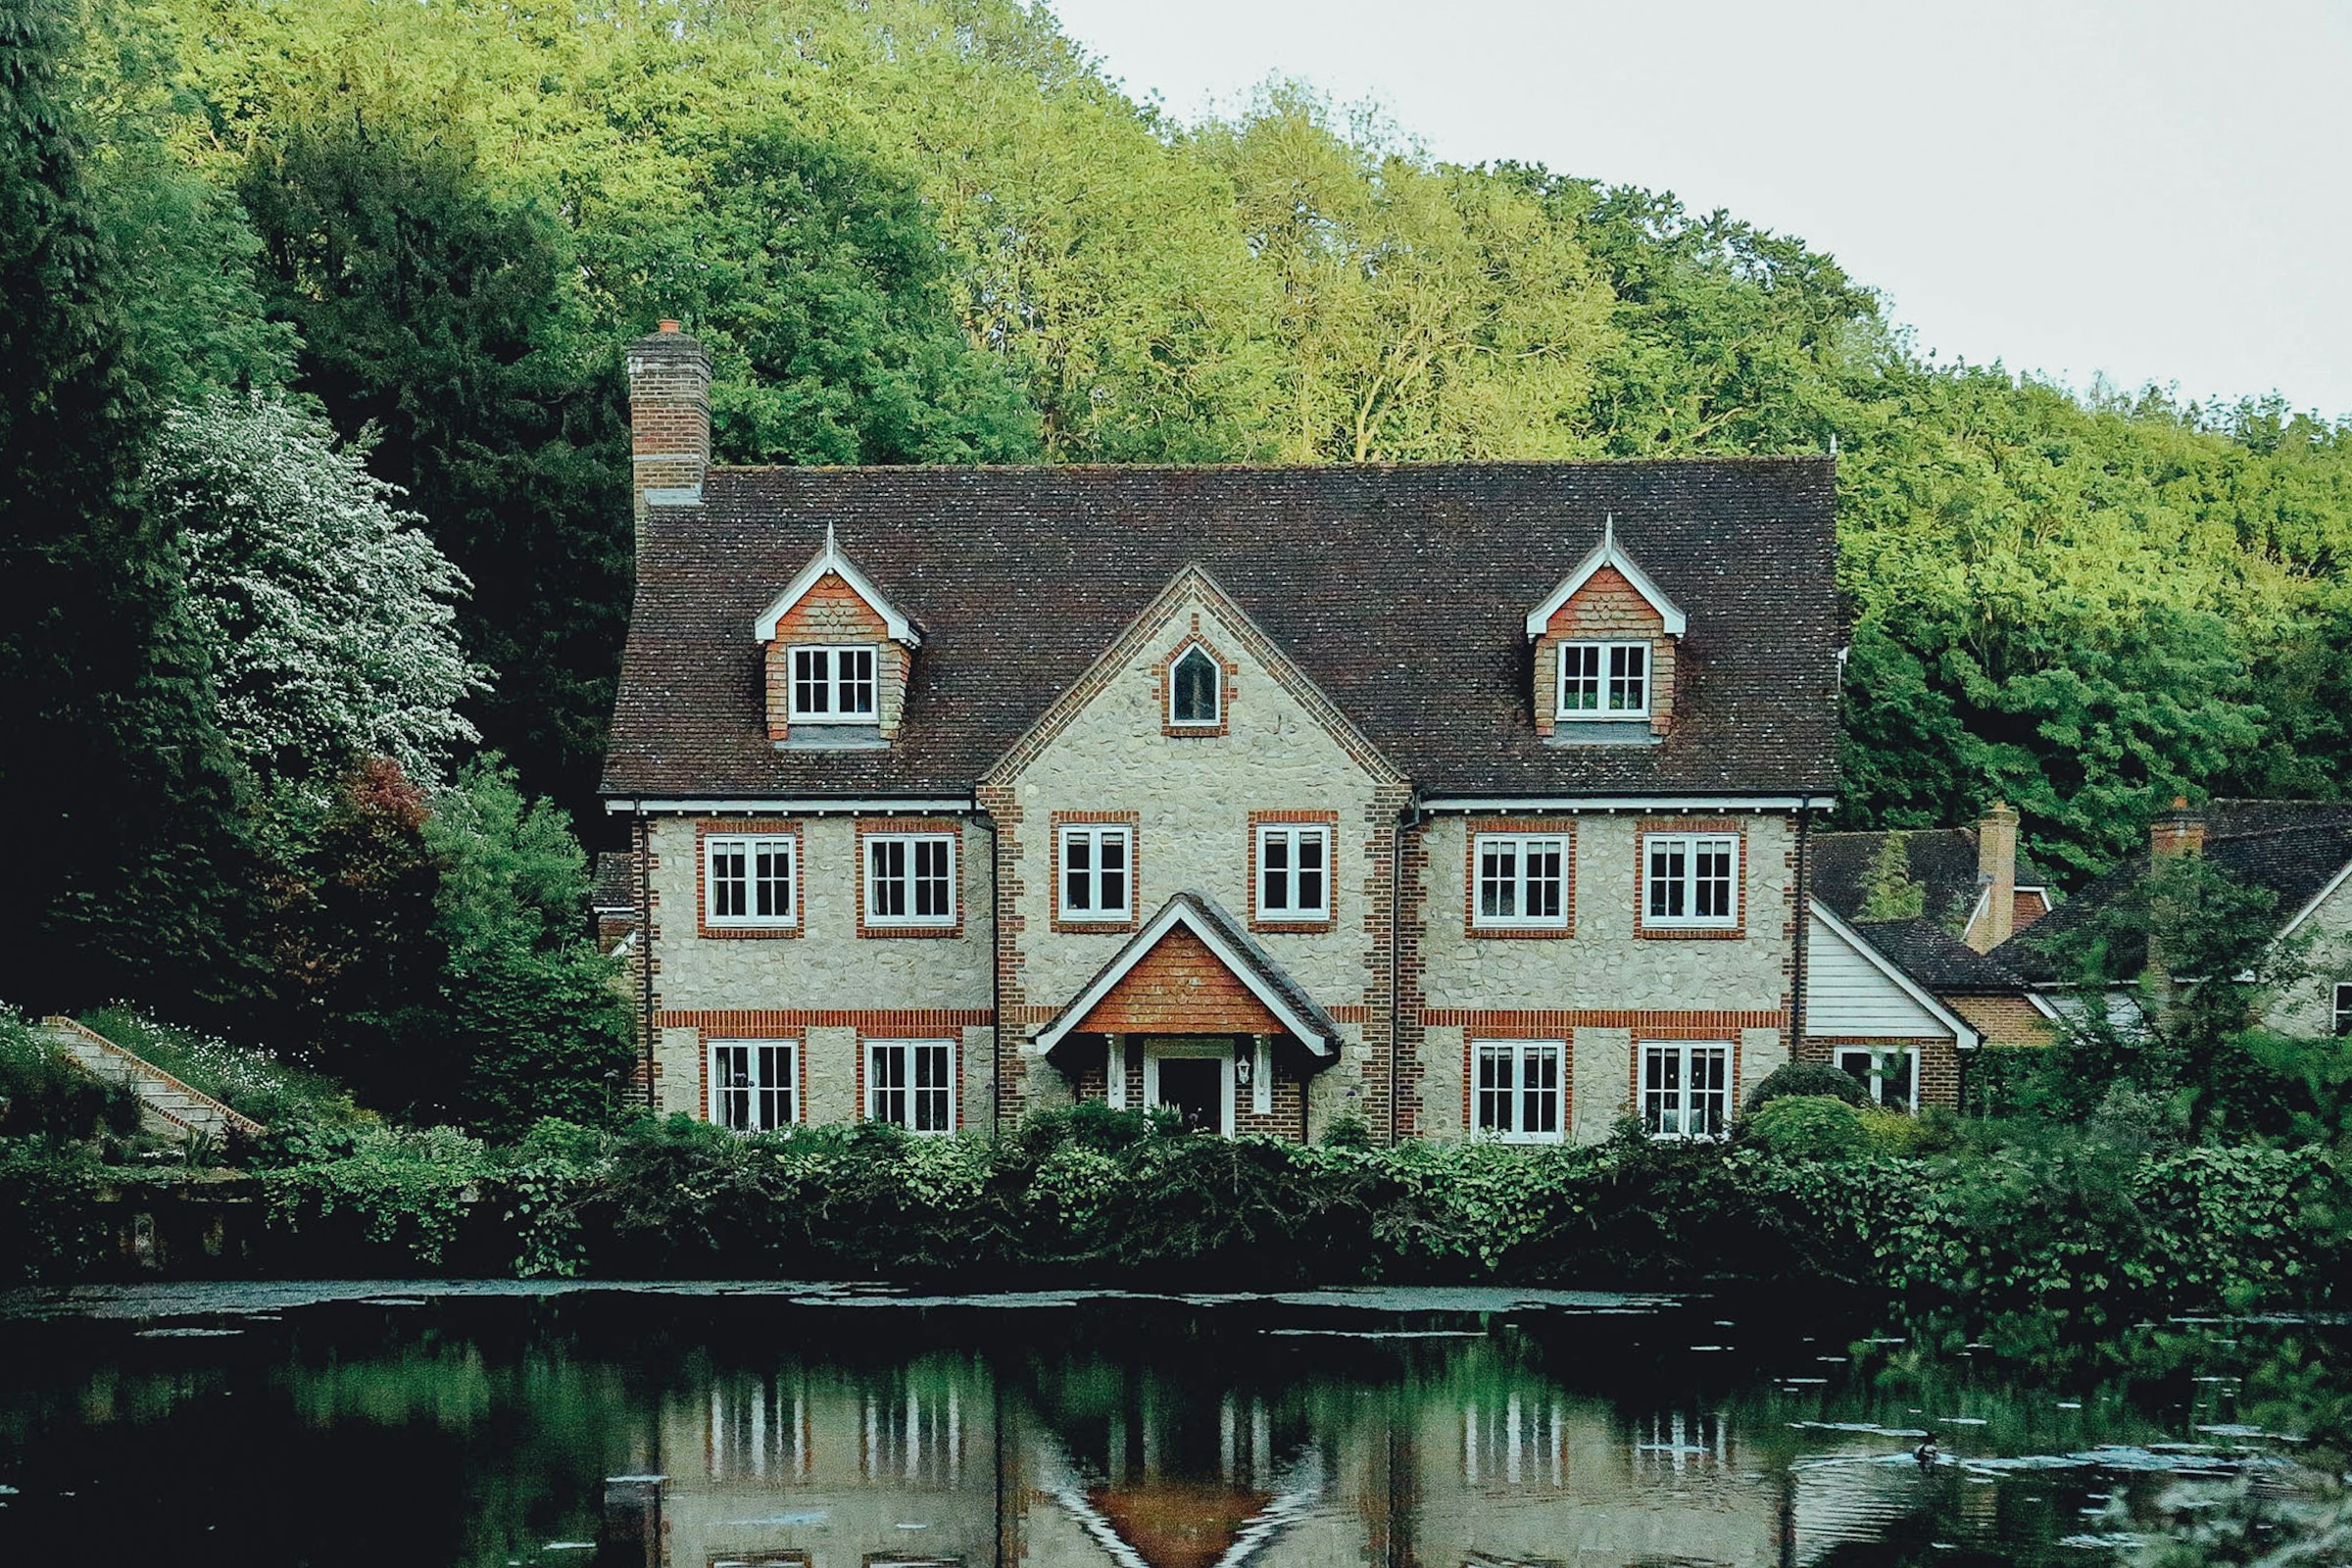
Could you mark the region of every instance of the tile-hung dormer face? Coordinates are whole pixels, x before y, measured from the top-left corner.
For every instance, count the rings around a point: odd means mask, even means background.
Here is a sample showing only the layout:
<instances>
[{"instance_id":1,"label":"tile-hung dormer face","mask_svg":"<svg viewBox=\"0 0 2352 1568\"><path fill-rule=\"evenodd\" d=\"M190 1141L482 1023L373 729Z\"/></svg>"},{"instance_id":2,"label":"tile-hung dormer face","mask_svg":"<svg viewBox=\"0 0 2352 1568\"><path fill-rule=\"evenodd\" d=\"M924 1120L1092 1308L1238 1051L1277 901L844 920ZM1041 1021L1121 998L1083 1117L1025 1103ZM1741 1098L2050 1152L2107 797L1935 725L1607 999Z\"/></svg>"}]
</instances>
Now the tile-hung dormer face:
<instances>
[{"instance_id":1,"label":"tile-hung dormer face","mask_svg":"<svg viewBox=\"0 0 2352 1568\"><path fill-rule=\"evenodd\" d=\"M1618 541L1609 518L1600 543L1527 618L1527 633L1534 645L1534 712L1538 733L1558 744L1654 744L1672 729L1679 643L1686 630L1686 617Z\"/></svg>"},{"instance_id":2,"label":"tile-hung dormer face","mask_svg":"<svg viewBox=\"0 0 2352 1568\"><path fill-rule=\"evenodd\" d=\"M896 737L902 720L912 653L921 641L911 624L842 552L829 527L825 547L760 615L754 630L763 652L768 738L782 748L850 749L887 745Z\"/></svg>"}]
</instances>

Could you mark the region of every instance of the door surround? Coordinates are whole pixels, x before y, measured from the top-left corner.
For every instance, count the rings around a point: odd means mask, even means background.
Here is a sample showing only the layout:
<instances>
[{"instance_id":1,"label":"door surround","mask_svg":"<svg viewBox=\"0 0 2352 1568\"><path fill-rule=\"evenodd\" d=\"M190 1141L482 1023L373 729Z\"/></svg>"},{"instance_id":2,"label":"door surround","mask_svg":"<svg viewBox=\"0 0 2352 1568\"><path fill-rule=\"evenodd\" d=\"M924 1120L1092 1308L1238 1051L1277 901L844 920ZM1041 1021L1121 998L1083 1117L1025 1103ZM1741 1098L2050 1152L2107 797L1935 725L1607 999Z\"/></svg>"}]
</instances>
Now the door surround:
<instances>
[{"instance_id":1,"label":"door surround","mask_svg":"<svg viewBox=\"0 0 2352 1568\"><path fill-rule=\"evenodd\" d=\"M1215 1131L1221 1136L1232 1136L1234 1113L1234 1043L1231 1036L1146 1036L1142 1038L1143 1069L1143 1107L1149 1111L1159 1107L1158 1062L1165 1058L1209 1059L1219 1063L1218 1122Z\"/></svg>"}]
</instances>

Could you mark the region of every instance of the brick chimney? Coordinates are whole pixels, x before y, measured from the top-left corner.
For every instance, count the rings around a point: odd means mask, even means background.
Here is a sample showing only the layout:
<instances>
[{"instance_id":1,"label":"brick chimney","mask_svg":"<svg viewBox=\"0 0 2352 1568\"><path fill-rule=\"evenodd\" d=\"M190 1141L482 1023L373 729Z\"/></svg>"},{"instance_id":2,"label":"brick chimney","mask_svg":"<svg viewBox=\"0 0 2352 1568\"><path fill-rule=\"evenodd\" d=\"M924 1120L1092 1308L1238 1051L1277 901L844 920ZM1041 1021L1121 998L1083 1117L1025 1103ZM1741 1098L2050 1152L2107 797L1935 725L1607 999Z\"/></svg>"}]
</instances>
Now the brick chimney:
<instances>
[{"instance_id":1,"label":"brick chimney","mask_svg":"<svg viewBox=\"0 0 2352 1568\"><path fill-rule=\"evenodd\" d=\"M2190 809L2185 798L2176 797L2170 811L2152 820L2150 828L2150 850L2152 858L2201 854L2205 844L2206 822L2202 814Z\"/></svg>"},{"instance_id":2,"label":"brick chimney","mask_svg":"<svg viewBox=\"0 0 2352 1568\"><path fill-rule=\"evenodd\" d=\"M710 355L697 340L681 331L678 321L664 319L656 331L632 344L627 357L631 416L634 517L642 525L650 504L698 504L710 459Z\"/></svg>"},{"instance_id":3,"label":"brick chimney","mask_svg":"<svg viewBox=\"0 0 2352 1568\"><path fill-rule=\"evenodd\" d=\"M2010 939L2015 930L2016 865L2020 815L2016 808L2004 803L1996 803L1985 814L1979 827L1979 883L1985 891L1984 918L1970 927L1966 944L1982 954Z\"/></svg>"}]
</instances>

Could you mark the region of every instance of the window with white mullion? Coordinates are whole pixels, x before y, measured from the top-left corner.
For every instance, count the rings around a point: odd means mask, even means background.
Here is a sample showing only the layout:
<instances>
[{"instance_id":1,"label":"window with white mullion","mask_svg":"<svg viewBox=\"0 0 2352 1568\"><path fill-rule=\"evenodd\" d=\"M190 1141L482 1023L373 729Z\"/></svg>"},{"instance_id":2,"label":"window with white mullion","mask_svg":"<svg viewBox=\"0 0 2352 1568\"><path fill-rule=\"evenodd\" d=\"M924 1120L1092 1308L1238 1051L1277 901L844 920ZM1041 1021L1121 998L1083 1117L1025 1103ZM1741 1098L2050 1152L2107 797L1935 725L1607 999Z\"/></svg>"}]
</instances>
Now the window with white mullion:
<instances>
[{"instance_id":1,"label":"window with white mullion","mask_svg":"<svg viewBox=\"0 0 2352 1568\"><path fill-rule=\"evenodd\" d=\"M1507 1143L1554 1143L1562 1141L1564 1041L1503 1041L1476 1043L1474 1050L1476 1129Z\"/></svg>"},{"instance_id":2,"label":"window with white mullion","mask_svg":"<svg viewBox=\"0 0 2352 1568\"><path fill-rule=\"evenodd\" d=\"M868 723L876 718L876 649L869 645L850 646L796 646L791 650L792 665L790 719L795 722L825 723Z\"/></svg>"},{"instance_id":3,"label":"window with white mullion","mask_svg":"<svg viewBox=\"0 0 2352 1568\"><path fill-rule=\"evenodd\" d=\"M726 926L790 926L797 923L795 854L797 841L791 834L769 835L712 836L704 841L706 906L705 916L707 924Z\"/></svg>"},{"instance_id":4,"label":"window with white mullion","mask_svg":"<svg viewBox=\"0 0 2352 1568\"><path fill-rule=\"evenodd\" d=\"M2352 1037L2352 982L2337 982L2333 988L2333 1007L2332 1024L2333 1034L2338 1037Z\"/></svg>"},{"instance_id":5,"label":"window with white mullion","mask_svg":"<svg viewBox=\"0 0 2352 1568\"><path fill-rule=\"evenodd\" d=\"M1132 897L1132 829L1125 825L1074 824L1060 828L1060 886L1058 892L1060 917L1066 921L1124 921L1130 917Z\"/></svg>"},{"instance_id":6,"label":"window with white mullion","mask_svg":"<svg viewBox=\"0 0 2352 1568\"><path fill-rule=\"evenodd\" d=\"M956 924L955 837L951 834L887 834L866 837L866 924L870 926L946 926Z\"/></svg>"},{"instance_id":7,"label":"window with white mullion","mask_svg":"<svg viewBox=\"0 0 2352 1568\"><path fill-rule=\"evenodd\" d=\"M797 1121L797 1042L789 1040L713 1040L710 1044L708 1112L710 1122L733 1131L751 1133L789 1127Z\"/></svg>"},{"instance_id":8,"label":"window with white mullion","mask_svg":"<svg viewBox=\"0 0 2352 1568\"><path fill-rule=\"evenodd\" d=\"M1558 648L1559 681L1557 715L1563 718L1605 719L1637 719L1649 715L1650 648L1646 642L1567 642Z\"/></svg>"},{"instance_id":9,"label":"window with white mullion","mask_svg":"<svg viewBox=\"0 0 2352 1568\"><path fill-rule=\"evenodd\" d=\"M1645 860L1643 925L1651 927L1735 927L1739 921L1739 887L1740 841L1738 834L1649 834L1643 840Z\"/></svg>"},{"instance_id":10,"label":"window with white mullion","mask_svg":"<svg viewBox=\"0 0 2352 1568\"><path fill-rule=\"evenodd\" d=\"M1916 1053L1900 1047L1839 1047L1836 1054L1837 1066L1856 1078L1873 1103L1891 1108L1916 1109Z\"/></svg>"},{"instance_id":11,"label":"window with white mullion","mask_svg":"<svg viewBox=\"0 0 2352 1568\"><path fill-rule=\"evenodd\" d=\"M954 1042L943 1040L868 1041L865 1113L868 1119L895 1124L919 1134L947 1134L956 1130Z\"/></svg>"},{"instance_id":12,"label":"window with white mullion","mask_svg":"<svg viewBox=\"0 0 2352 1568\"><path fill-rule=\"evenodd\" d=\"M1567 841L1564 836L1481 834L1476 836L1477 882L1473 925L1484 928L1564 928L1568 922Z\"/></svg>"},{"instance_id":13,"label":"window with white mullion","mask_svg":"<svg viewBox=\"0 0 2352 1568\"><path fill-rule=\"evenodd\" d=\"M1261 919L1306 921L1329 919L1331 829L1320 825L1261 824L1257 830L1258 886L1256 911Z\"/></svg>"},{"instance_id":14,"label":"window with white mullion","mask_svg":"<svg viewBox=\"0 0 2352 1568\"><path fill-rule=\"evenodd\" d=\"M1714 1138L1726 1135L1730 1122L1730 1047L1727 1043L1647 1043L1642 1047L1642 1113L1644 1128L1651 1136L1665 1138Z\"/></svg>"}]
</instances>

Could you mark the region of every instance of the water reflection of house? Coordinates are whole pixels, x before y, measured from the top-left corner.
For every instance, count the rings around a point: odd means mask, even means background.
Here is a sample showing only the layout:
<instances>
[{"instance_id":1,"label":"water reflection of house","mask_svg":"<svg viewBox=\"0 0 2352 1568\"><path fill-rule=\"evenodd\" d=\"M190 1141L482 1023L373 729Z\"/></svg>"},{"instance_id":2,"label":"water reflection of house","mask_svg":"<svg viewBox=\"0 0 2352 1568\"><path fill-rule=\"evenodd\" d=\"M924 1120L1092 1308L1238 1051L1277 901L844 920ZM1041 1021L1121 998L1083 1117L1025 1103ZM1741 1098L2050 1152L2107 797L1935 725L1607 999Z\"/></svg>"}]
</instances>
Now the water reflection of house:
<instances>
[{"instance_id":1,"label":"water reflection of house","mask_svg":"<svg viewBox=\"0 0 2352 1568\"><path fill-rule=\"evenodd\" d=\"M1348 1400L1315 1411L1254 1394L1109 1382L1083 1398L1033 1387L1001 1393L977 1364L955 1362L859 1377L728 1372L664 1406L659 1462L666 1474L643 1561L651 1568L791 1564L813 1568L1439 1568L1515 1564L1726 1564L1755 1568L1783 1561L1781 1488L1745 1467L1719 1415L1695 1408L1634 1417L1528 1376L1492 1377L1455 1393Z\"/></svg>"}]
</instances>

